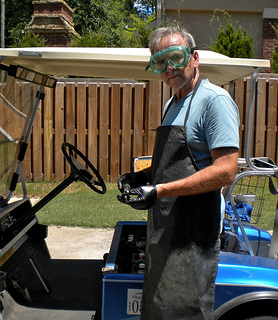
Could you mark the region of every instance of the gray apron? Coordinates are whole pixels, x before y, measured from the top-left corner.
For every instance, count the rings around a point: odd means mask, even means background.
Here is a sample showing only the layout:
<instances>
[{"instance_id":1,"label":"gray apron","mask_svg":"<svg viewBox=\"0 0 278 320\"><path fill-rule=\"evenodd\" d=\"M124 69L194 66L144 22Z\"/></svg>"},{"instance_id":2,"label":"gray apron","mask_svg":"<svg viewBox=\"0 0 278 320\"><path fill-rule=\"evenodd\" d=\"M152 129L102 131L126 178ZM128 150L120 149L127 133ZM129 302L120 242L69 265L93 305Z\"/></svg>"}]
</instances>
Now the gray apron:
<instances>
[{"instance_id":1,"label":"gray apron","mask_svg":"<svg viewBox=\"0 0 278 320\"><path fill-rule=\"evenodd\" d=\"M215 280L217 272L219 253L220 196L220 189L211 192L199 195L175 197L169 197L161 199L149 210L147 234L147 248L146 253L147 267L145 273L141 316L141 320L194 320L213 319L215 291ZM185 130L185 126L160 126L157 130L156 140L152 163L152 176L151 185L165 183L187 177L199 170L188 147ZM198 87L199 81L192 95L185 120L186 122L193 97Z\"/></svg>"}]
</instances>

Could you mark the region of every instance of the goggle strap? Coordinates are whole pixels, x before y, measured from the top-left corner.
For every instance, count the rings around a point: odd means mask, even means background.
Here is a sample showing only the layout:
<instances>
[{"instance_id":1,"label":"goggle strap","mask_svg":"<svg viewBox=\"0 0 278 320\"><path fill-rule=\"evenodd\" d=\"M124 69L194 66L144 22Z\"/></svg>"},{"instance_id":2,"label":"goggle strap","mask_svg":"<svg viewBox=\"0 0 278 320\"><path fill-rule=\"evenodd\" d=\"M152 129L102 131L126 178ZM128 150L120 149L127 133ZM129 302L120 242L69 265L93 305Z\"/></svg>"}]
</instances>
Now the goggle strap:
<instances>
[{"instance_id":1,"label":"goggle strap","mask_svg":"<svg viewBox=\"0 0 278 320\"><path fill-rule=\"evenodd\" d=\"M197 51L198 47L192 47L191 49L190 47L190 51L191 55L196 49Z\"/></svg>"}]
</instances>

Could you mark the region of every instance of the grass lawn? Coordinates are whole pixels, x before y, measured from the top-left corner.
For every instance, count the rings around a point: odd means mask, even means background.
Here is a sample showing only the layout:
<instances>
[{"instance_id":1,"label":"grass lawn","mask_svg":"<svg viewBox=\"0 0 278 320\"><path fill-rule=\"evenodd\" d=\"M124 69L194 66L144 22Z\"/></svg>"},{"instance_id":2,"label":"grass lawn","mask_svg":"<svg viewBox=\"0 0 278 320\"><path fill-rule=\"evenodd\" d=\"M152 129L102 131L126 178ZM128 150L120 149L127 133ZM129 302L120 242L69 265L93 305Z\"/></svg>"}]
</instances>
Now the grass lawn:
<instances>
[{"instance_id":1,"label":"grass lawn","mask_svg":"<svg viewBox=\"0 0 278 320\"><path fill-rule=\"evenodd\" d=\"M116 225L117 221L125 220L140 221L147 219L147 211L143 211L135 210L130 207L119 202L116 197L119 193L116 184L107 183L107 192L103 195L92 191L88 186L81 182L74 182L38 212L37 215L40 223L48 225L77 226L95 228L112 228ZM267 230L272 230L277 202L277 196L273 196L268 190L267 184L264 188L263 200L257 202L253 209L254 217L260 211L260 218L257 225ZM58 183L33 183L27 183L28 197L38 197L40 198L44 196L56 187ZM237 189L240 192L249 194L255 192L255 186L248 190ZM22 194L16 190L16 195L20 196ZM256 206L258 205L262 206L261 209Z\"/></svg>"},{"instance_id":2,"label":"grass lawn","mask_svg":"<svg viewBox=\"0 0 278 320\"><path fill-rule=\"evenodd\" d=\"M112 228L116 225L117 221L126 220L147 220L147 211L141 211L135 210L130 207L119 202L116 197L119 193L116 184L106 184L107 188L107 192L104 194L99 194L91 190L88 186L81 182L74 182L40 210L37 214L40 223L48 225L75 226L95 228ZM59 184L54 182L52 183L28 183L27 188L28 196L41 198L56 187ZM17 195L20 196L20 191Z\"/></svg>"}]
</instances>

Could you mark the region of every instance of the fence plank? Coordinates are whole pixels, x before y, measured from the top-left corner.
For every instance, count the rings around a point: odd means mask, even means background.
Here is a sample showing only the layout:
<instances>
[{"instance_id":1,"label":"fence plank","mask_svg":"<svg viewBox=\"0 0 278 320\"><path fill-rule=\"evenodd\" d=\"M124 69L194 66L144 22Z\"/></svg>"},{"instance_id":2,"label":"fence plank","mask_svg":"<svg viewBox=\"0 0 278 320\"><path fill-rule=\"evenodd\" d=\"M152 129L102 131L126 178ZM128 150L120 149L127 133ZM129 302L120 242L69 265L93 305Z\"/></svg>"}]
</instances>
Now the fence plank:
<instances>
[{"instance_id":1,"label":"fence plank","mask_svg":"<svg viewBox=\"0 0 278 320\"><path fill-rule=\"evenodd\" d=\"M53 128L53 92L51 88L45 88L45 92L46 94L43 105L43 117L44 131L43 129L44 137L43 151L44 157L44 178L48 181L52 181L53 179L53 136L52 132Z\"/></svg>"},{"instance_id":2,"label":"fence plank","mask_svg":"<svg viewBox=\"0 0 278 320\"><path fill-rule=\"evenodd\" d=\"M88 158L91 163L97 168L98 168L98 87L97 83L89 83L88 88Z\"/></svg>"},{"instance_id":3,"label":"fence plank","mask_svg":"<svg viewBox=\"0 0 278 320\"><path fill-rule=\"evenodd\" d=\"M164 107L166 103L173 94L173 92L171 88L163 82L162 85L163 91L162 106L162 113L164 108Z\"/></svg>"},{"instance_id":4,"label":"fence plank","mask_svg":"<svg viewBox=\"0 0 278 320\"><path fill-rule=\"evenodd\" d=\"M42 139L42 102L40 101L39 105L34 121L32 133L32 154L33 162L32 160L33 166L33 179L36 181L42 181L43 179L43 155L42 146L43 148ZM33 99L35 99L35 96L38 90L34 90L33 95Z\"/></svg>"},{"instance_id":5,"label":"fence plank","mask_svg":"<svg viewBox=\"0 0 278 320\"><path fill-rule=\"evenodd\" d=\"M86 97L86 83L84 82L78 82L77 85L77 98L76 119L77 117L76 125L77 133L76 131L77 137L77 147L85 156L86 154L86 123L87 113L86 106L87 108Z\"/></svg>"},{"instance_id":6,"label":"fence plank","mask_svg":"<svg viewBox=\"0 0 278 320\"><path fill-rule=\"evenodd\" d=\"M264 156L265 137L266 127L266 81L263 79L258 79L258 83L257 98L256 119L256 124L255 141L256 145L255 146L255 152L256 156Z\"/></svg>"},{"instance_id":7,"label":"fence plank","mask_svg":"<svg viewBox=\"0 0 278 320\"><path fill-rule=\"evenodd\" d=\"M109 136L108 132L109 126L109 86L104 83L100 83L100 99L99 122L99 170L101 175L104 180L109 181L108 167L109 147L108 145L109 141Z\"/></svg>"},{"instance_id":8,"label":"fence plank","mask_svg":"<svg viewBox=\"0 0 278 320\"><path fill-rule=\"evenodd\" d=\"M143 110L144 102L144 85L142 84L136 84L134 90L134 132L133 153L133 157L143 156L143 151L144 133L143 135L144 127L144 108Z\"/></svg>"},{"instance_id":9,"label":"fence plank","mask_svg":"<svg viewBox=\"0 0 278 320\"><path fill-rule=\"evenodd\" d=\"M266 150L267 155L270 159L274 160L276 158L277 144L277 90L277 80L271 79L269 81L269 85L268 96L272 98L268 98L268 106L267 111L268 109L267 126Z\"/></svg>"},{"instance_id":10,"label":"fence plank","mask_svg":"<svg viewBox=\"0 0 278 320\"><path fill-rule=\"evenodd\" d=\"M130 171L132 161L131 142L131 130L132 108L132 85L130 84L123 84L123 93L122 116L122 141L121 146L122 150L121 167L121 172L125 173Z\"/></svg>"},{"instance_id":11,"label":"fence plank","mask_svg":"<svg viewBox=\"0 0 278 320\"><path fill-rule=\"evenodd\" d=\"M75 90L75 83L71 82L68 82L66 88L66 102L65 107L66 113L65 111L66 116L65 123L65 132L66 142L70 143L74 145L75 145L75 97L76 99ZM65 172L67 177L69 175L71 171L70 167L67 163L66 168Z\"/></svg>"},{"instance_id":12,"label":"fence plank","mask_svg":"<svg viewBox=\"0 0 278 320\"><path fill-rule=\"evenodd\" d=\"M150 81L149 84L149 91L151 94L149 98L149 102L148 123L148 129L147 134L148 144L147 151L149 155L151 155L153 151L155 141L156 131L157 127L161 124L161 85L162 85L160 81Z\"/></svg>"},{"instance_id":13,"label":"fence plank","mask_svg":"<svg viewBox=\"0 0 278 320\"><path fill-rule=\"evenodd\" d=\"M29 112L27 114L27 110L29 109L32 102L31 87L29 83L24 82L20 82L19 85L19 100L22 107L22 111L23 109L27 115ZM31 139L29 139L28 142L28 147L24 158L23 169L25 179L30 180L32 180L33 176L31 175L33 174L31 166L31 160L32 162L31 153ZM15 99L14 102L15 104Z\"/></svg>"},{"instance_id":14,"label":"fence plank","mask_svg":"<svg viewBox=\"0 0 278 320\"><path fill-rule=\"evenodd\" d=\"M65 163L63 154L61 150L61 146L64 141L64 114L65 116L64 109L64 88L65 86L63 82L58 82L56 85L54 102L55 104L54 112L55 114L54 126L55 132L54 130L55 135L54 148L54 159L55 181L63 181L65 177L64 172L65 172L64 167L64 163Z\"/></svg>"},{"instance_id":15,"label":"fence plank","mask_svg":"<svg viewBox=\"0 0 278 320\"><path fill-rule=\"evenodd\" d=\"M120 173L120 125L121 97L121 85L118 83L113 83L111 86L111 154L110 159L111 157L110 180L112 182L116 182L119 177Z\"/></svg>"}]
</instances>

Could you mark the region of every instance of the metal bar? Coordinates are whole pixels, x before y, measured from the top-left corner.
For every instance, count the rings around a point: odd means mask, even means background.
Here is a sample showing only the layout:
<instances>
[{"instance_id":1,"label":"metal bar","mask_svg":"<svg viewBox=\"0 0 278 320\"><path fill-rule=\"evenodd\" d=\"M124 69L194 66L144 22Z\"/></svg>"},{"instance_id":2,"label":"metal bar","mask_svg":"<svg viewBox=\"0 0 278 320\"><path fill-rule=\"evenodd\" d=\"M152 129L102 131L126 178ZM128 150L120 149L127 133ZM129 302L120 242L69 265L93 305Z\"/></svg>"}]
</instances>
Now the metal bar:
<instances>
[{"instance_id":1,"label":"metal bar","mask_svg":"<svg viewBox=\"0 0 278 320\"><path fill-rule=\"evenodd\" d=\"M32 259L30 257L29 260L38 277L43 286L47 293L51 292L50 291L47 286L44 280L39 272Z\"/></svg>"},{"instance_id":2,"label":"metal bar","mask_svg":"<svg viewBox=\"0 0 278 320\"><path fill-rule=\"evenodd\" d=\"M251 82L250 94L248 114L247 127L246 141L245 158L249 168L250 167L253 170L263 171L272 175L274 170L267 168L261 167L257 167L251 160L251 144L253 132L253 122L255 106L255 100L256 84L259 70L257 68L253 73L252 75Z\"/></svg>"},{"instance_id":3,"label":"metal bar","mask_svg":"<svg viewBox=\"0 0 278 320\"><path fill-rule=\"evenodd\" d=\"M242 234L244 241L251 256L254 256L253 250L249 240L246 234L241 220L236 209L234 201L233 192L234 189L236 185L239 181L245 177L250 176L268 176L266 172L267 171L248 170L250 171L245 171L236 175L234 182L231 186L227 188L227 190L225 198L226 200L230 201L234 213L238 224ZM272 175L274 172L274 170L271 170Z\"/></svg>"},{"instance_id":4,"label":"metal bar","mask_svg":"<svg viewBox=\"0 0 278 320\"><path fill-rule=\"evenodd\" d=\"M39 106L40 98L41 94L43 93L44 87L45 86L41 85L37 95L36 100L33 109L31 105L31 110L32 110L29 122L26 122L25 128L24 128L23 132L22 141L26 142L24 143L28 143L28 142L35 117L37 110ZM25 131L25 135L24 133Z\"/></svg>"},{"instance_id":5,"label":"metal bar","mask_svg":"<svg viewBox=\"0 0 278 320\"><path fill-rule=\"evenodd\" d=\"M251 80L250 98L249 100L248 119L247 126L246 145L245 154L245 158L249 167L253 169L256 169L251 161L251 156L250 158L251 152L251 145L253 126L253 121L255 105L255 92L256 84L258 73L258 69L253 72Z\"/></svg>"},{"instance_id":6,"label":"metal bar","mask_svg":"<svg viewBox=\"0 0 278 320\"><path fill-rule=\"evenodd\" d=\"M269 254L269 258L276 259L277 261L278 257L278 205L277 203L275 218L274 223L273 234L272 236L270 250Z\"/></svg>"}]
</instances>

